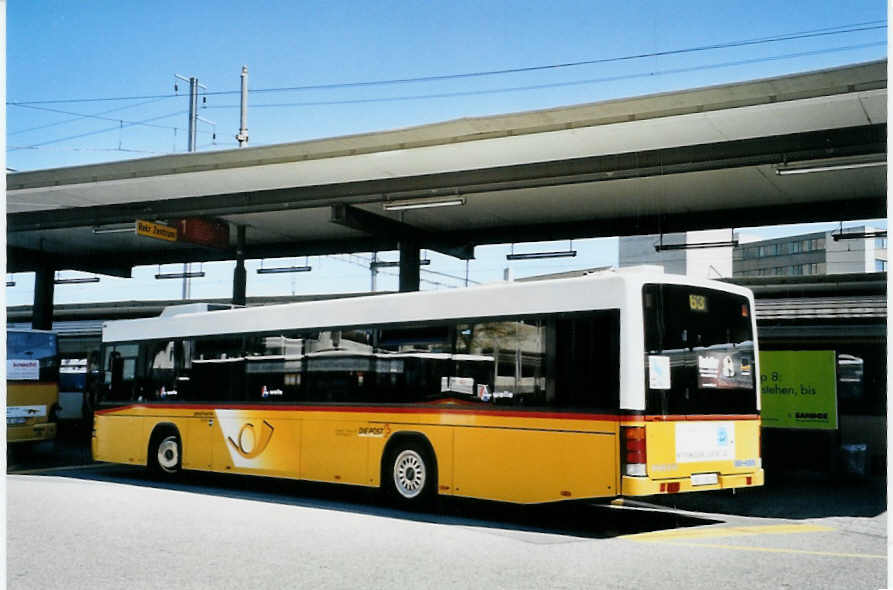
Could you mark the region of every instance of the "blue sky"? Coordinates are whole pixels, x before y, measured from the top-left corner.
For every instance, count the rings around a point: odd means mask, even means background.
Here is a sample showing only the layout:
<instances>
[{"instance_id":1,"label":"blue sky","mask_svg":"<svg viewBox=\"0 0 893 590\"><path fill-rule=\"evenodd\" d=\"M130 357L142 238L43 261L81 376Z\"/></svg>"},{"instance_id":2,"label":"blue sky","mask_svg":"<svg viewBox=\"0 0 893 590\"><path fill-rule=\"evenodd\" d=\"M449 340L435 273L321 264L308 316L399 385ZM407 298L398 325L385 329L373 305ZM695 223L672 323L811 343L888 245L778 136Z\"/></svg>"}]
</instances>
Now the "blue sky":
<instances>
[{"instance_id":1,"label":"blue sky","mask_svg":"<svg viewBox=\"0 0 893 590\"><path fill-rule=\"evenodd\" d=\"M866 29L886 23L886 5L881 2L569 2L453 2L440 4L400 2L177 2L33 1L7 4L7 103L7 115L7 168L30 170L186 151L187 85L179 81L179 96L173 96L174 75L196 76L209 90L201 116L217 123L200 125L199 150L234 148L239 121L239 72L247 64L250 90L248 125L251 146L411 126L457 118L552 107L779 75L885 58L886 28L834 34L832 28L855 24ZM249 279L249 294L368 289L369 270L343 259L310 260L315 272L297 277ZM821 36L596 64L437 81L279 92L261 90L493 71L665 52L807 32L822 32ZM159 286L153 278L120 283L104 279L100 290L58 288L56 301L139 298L149 284L158 298L179 297L179 285ZM514 268L516 276L616 263L616 239L574 242L579 257ZM487 281L501 277L507 246L480 248L471 268L472 280ZM194 282L193 296L227 295L231 265L207 265L219 278ZM8 292L9 304L31 302L29 278L23 274ZM464 276L464 263L435 257L431 269ZM380 288L391 288L397 280L384 278ZM457 284L454 280L428 275L429 280ZM130 99L76 101L116 97Z\"/></svg>"}]
</instances>

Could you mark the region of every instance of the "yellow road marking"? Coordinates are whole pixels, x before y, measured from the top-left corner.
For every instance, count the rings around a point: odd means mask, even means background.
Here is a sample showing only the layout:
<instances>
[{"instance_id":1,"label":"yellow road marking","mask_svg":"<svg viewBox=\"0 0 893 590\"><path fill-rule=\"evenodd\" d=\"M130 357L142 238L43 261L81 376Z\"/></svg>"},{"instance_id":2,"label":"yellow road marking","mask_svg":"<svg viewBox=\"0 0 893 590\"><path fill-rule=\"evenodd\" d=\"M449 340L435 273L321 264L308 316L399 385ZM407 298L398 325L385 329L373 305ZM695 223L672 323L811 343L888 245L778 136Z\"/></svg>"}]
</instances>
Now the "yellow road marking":
<instances>
[{"instance_id":1,"label":"yellow road marking","mask_svg":"<svg viewBox=\"0 0 893 590\"><path fill-rule=\"evenodd\" d=\"M773 534L789 534L815 532L826 532L833 531L833 528L824 526L807 524L789 524L783 525L735 526L703 528L689 528L659 531L630 535L626 535L625 538L643 542L660 542L677 539L692 539Z\"/></svg>"},{"instance_id":2,"label":"yellow road marking","mask_svg":"<svg viewBox=\"0 0 893 590\"><path fill-rule=\"evenodd\" d=\"M747 551L779 553L804 554L824 556L853 558L878 559L887 559L887 555L873 554L845 553L802 550L794 549L742 546L719 544L697 543L675 542L670 541L663 544L672 545L705 548L718 548L734 550Z\"/></svg>"},{"instance_id":3,"label":"yellow road marking","mask_svg":"<svg viewBox=\"0 0 893 590\"><path fill-rule=\"evenodd\" d=\"M658 531L624 536L623 538L639 542L658 543L669 545L704 548L714 548L758 552L800 554L849 558L880 559L886 559L887 555L873 554L847 553L781 548L729 545L723 544L686 542L690 539L703 539L723 537L746 536L772 534L790 534L833 531L833 528L819 525L803 524L786 524L784 525L735 526Z\"/></svg>"}]
</instances>

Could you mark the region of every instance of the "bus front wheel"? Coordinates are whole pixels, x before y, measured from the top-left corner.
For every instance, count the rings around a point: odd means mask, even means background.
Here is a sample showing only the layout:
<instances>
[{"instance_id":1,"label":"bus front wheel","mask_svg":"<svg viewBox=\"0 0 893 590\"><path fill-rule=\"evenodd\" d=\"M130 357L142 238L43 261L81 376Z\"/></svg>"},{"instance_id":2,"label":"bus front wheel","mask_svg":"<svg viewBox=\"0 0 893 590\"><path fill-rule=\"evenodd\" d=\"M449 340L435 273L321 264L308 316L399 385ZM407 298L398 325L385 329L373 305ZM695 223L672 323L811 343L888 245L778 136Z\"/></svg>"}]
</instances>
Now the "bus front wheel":
<instances>
[{"instance_id":1,"label":"bus front wheel","mask_svg":"<svg viewBox=\"0 0 893 590\"><path fill-rule=\"evenodd\" d=\"M415 441L408 441L394 447L389 456L385 473L387 489L390 497L399 505L409 508L419 508L426 507L433 498L437 479L435 463L428 450L425 446Z\"/></svg>"},{"instance_id":2,"label":"bus front wheel","mask_svg":"<svg viewBox=\"0 0 893 590\"><path fill-rule=\"evenodd\" d=\"M156 435L153 439L153 443L150 447L149 456L149 467L152 474L161 477L170 478L179 473L181 466L181 449L180 438L176 433L168 432L164 432Z\"/></svg>"}]
</instances>

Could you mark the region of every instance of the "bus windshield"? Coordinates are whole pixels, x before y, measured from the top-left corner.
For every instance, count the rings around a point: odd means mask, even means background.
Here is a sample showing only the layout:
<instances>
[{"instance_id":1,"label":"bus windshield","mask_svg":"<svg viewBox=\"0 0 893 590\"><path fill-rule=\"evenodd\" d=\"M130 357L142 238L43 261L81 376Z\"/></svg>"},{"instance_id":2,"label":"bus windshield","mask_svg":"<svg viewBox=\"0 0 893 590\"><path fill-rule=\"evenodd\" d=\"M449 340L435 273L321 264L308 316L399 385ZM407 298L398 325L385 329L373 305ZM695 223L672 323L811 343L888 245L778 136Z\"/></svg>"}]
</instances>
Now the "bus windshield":
<instances>
[{"instance_id":1,"label":"bus windshield","mask_svg":"<svg viewBox=\"0 0 893 590\"><path fill-rule=\"evenodd\" d=\"M7 334L7 379L11 381L26 380L56 381L58 374L58 366L56 362L57 352L57 340L56 334L48 332L22 331L9 330Z\"/></svg>"},{"instance_id":2,"label":"bus windshield","mask_svg":"<svg viewBox=\"0 0 893 590\"><path fill-rule=\"evenodd\" d=\"M753 414L757 412L756 403L754 348L750 308L747 297L696 287L650 284L643 287L645 334L646 412L660 414Z\"/></svg>"}]
</instances>

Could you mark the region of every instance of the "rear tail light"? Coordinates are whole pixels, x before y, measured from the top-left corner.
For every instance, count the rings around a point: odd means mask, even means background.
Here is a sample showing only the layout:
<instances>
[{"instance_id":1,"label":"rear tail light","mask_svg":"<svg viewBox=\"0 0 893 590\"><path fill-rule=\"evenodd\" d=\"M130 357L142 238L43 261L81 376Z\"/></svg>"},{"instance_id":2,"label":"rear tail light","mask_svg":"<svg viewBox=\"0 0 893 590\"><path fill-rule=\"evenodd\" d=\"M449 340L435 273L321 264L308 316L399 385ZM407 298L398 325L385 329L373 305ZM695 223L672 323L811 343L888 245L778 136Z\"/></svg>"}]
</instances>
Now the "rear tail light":
<instances>
[{"instance_id":1,"label":"rear tail light","mask_svg":"<svg viewBox=\"0 0 893 590\"><path fill-rule=\"evenodd\" d=\"M629 476L646 477L646 454L645 427L641 426L634 427L624 427L621 429L622 435L624 466L624 474Z\"/></svg>"}]
</instances>

